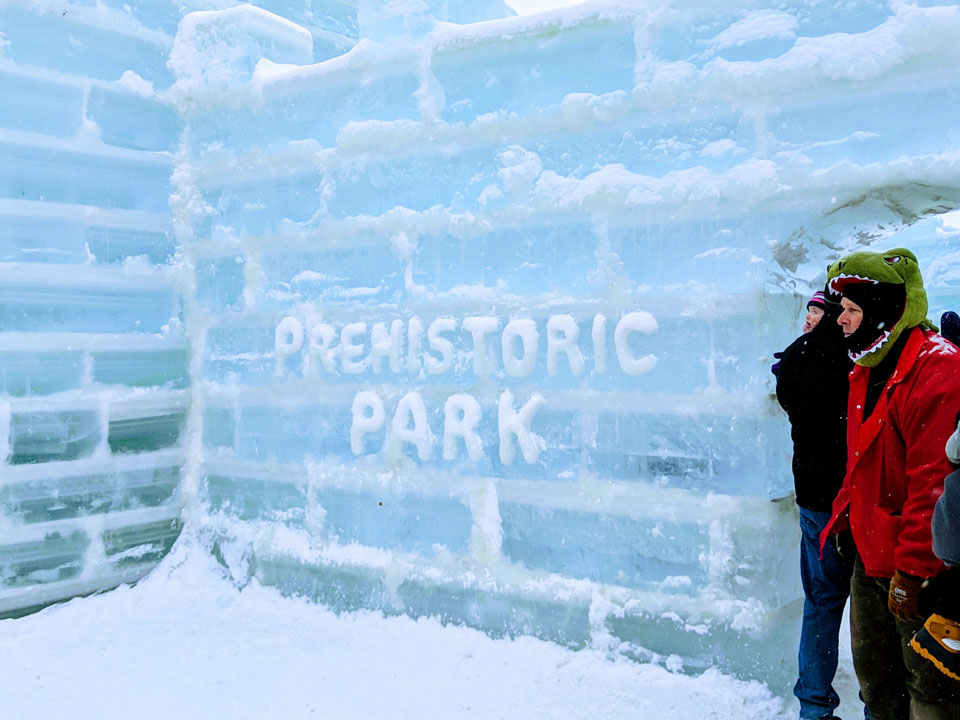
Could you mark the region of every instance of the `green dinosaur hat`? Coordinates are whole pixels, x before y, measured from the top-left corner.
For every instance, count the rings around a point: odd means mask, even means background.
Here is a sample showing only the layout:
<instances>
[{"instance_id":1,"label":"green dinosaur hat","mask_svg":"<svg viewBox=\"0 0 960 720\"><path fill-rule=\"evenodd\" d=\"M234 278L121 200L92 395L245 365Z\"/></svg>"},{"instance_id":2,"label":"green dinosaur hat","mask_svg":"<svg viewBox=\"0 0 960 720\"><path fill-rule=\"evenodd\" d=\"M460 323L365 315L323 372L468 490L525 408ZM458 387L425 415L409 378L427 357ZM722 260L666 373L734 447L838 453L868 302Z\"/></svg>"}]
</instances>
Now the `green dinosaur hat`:
<instances>
[{"instance_id":1,"label":"green dinosaur hat","mask_svg":"<svg viewBox=\"0 0 960 720\"><path fill-rule=\"evenodd\" d=\"M904 331L919 325L927 329L937 330L926 318L928 304L917 259L911 251L899 247L884 253L868 252L855 252L840 259L829 267L827 283L831 292L845 295L864 309L864 319L856 332L848 338L849 356L857 364L871 368L879 364Z\"/></svg>"}]
</instances>

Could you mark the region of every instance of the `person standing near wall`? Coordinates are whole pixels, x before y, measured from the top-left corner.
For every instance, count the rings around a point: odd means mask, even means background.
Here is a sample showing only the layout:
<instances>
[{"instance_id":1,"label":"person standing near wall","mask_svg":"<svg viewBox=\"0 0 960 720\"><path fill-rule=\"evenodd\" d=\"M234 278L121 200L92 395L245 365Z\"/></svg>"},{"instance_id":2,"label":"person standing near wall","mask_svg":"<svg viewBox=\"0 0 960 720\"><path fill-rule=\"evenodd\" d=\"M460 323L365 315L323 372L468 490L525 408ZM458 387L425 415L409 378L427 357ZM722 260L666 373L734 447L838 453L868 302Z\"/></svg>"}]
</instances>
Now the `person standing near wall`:
<instances>
[{"instance_id":1,"label":"person standing near wall","mask_svg":"<svg viewBox=\"0 0 960 720\"><path fill-rule=\"evenodd\" d=\"M802 327L803 334L808 334L818 326L826 313L827 307L824 291L816 291L808 302L806 308L806 313Z\"/></svg>"},{"instance_id":2,"label":"person standing near wall","mask_svg":"<svg viewBox=\"0 0 960 720\"><path fill-rule=\"evenodd\" d=\"M937 576L937 601L932 606L932 613L910 643L912 649L934 665L941 672L956 681L960 681L960 470L956 470L945 478L943 493L936 504L931 525L933 551L949 568ZM960 416L957 417L957 428L948 441L945 449L947 458L954 467L960 466Z\"/></svg>"},{"instance_id":3,"label":"person standing near wall","mask_svg":"<svg viewBox=\"0 0 960 720\"><path fill-rule=\"evenodd\" d=\"M846 461L846 426L848 374L852 365L847 356L843 333L836 321L840 311L835 302L828 302L823 292L816 292L808 302L803 334L782 352L775 373L777 398L789 418L794 449L792 464L801 530L801 579L805 597L798 658L799 672L794 691L800 702L801 719L831 718L841 699L832 686L838 663L838 638L852 570L852 555L843 556L834 544L829 544L820 555L819 536L829 519L832 503L842 484Z\"/></svg>"},{"instance_id":4,"label":"person standing near wall","mask_svg":"<svg viewBox=\"0 0 960 720\"><path fill-rule=\"evenodd\" d=\"M876 720L955 720L960 717L960 686L910 649L909 640L920 630L932 599L923 586L946 568L932 550L931 517L951 468L943 450L960 405L960 351L941 337L926 319L927 301L916 256L904 248L883 253L857 252L838 260L828 271L828 288L842 295L839 320L849 355L856 365L851 374L848 405L846 474L820 545L825 549L832 534L849 529L857 548L851 586L851 637L854 665L868 709Z\"/></svg>"},{"instance_id":5,"label":"person standing near wall","mask_svg":"<svg viewBox=\"0 0 960 720\"><path fill-rule=\"evenodd\" d=\"M945 311L941 317L941 323L940 334L947 339L960 348L960 317L955 311Z\"/></svg>"}]
</instances>

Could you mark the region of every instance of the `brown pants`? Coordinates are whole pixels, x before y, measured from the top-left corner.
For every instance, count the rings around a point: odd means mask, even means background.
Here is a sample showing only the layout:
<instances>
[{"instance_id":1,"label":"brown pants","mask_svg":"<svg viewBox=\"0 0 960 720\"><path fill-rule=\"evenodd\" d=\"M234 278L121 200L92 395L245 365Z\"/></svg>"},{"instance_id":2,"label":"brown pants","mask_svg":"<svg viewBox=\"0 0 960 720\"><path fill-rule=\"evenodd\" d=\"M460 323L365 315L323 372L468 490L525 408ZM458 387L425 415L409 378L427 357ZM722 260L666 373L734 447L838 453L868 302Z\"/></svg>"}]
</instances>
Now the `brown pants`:
<instances>
[{"instance_id":1,"label":"brown pants","mask_svg":"<svg viewBox=\"0 0 960 720\"><path fill-rule=\"evenodd\" d=\"M922 626L927 615L921 595L921 618L911 622L901 621L888 611L889 579L867 577L859 555L855 561L851 585L851 640L854 665L863 698L874 720L960 720L960 684L939 672L933 664L923 659L909 647L909 640Z\"/></svg>"}]
</instances>

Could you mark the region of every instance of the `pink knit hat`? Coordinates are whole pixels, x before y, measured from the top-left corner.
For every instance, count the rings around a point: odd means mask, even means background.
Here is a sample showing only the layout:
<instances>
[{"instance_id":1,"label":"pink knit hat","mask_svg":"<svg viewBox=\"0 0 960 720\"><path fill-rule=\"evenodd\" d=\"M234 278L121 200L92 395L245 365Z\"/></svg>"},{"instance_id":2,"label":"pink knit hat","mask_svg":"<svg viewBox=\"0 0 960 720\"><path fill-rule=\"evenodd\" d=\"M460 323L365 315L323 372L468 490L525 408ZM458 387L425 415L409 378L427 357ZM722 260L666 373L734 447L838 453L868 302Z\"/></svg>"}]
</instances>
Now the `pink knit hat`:
<instances>
[{"instance_id":1,"label":"pink knit hat","mask_svg":"<svg viewBox=\"0 0 960 720\"><path fill-rule=\"evenodd\" d=\"M806 305L807 307L814 306L824 310L826 309L826 304L825 297L823 291L816 291L813 295L808 301Z\"/></svg>"}]
</instances>

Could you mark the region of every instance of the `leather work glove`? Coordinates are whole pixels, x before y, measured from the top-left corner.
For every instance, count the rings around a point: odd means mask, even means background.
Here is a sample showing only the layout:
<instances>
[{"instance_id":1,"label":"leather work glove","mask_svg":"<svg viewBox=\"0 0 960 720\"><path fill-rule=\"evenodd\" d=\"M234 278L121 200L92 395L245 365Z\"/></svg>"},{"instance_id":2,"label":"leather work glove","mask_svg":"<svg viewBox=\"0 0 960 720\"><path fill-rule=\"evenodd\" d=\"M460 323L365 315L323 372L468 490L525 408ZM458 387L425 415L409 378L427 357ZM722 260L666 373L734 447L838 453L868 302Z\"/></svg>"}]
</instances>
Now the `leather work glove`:
<instances>
[{"instance_id":1,"label":"leather work glove","mask_svg":"<svg viewBox=\"0 0 960 720\"><path fill-rule=\"evenodd\" d=\"M890 582L888 600L888 608L892 614L901 620L910 621L919 619L918 605L921 588L923 584L923 579L902 572L897 570Z\"/></svg>"}]
</instances>

